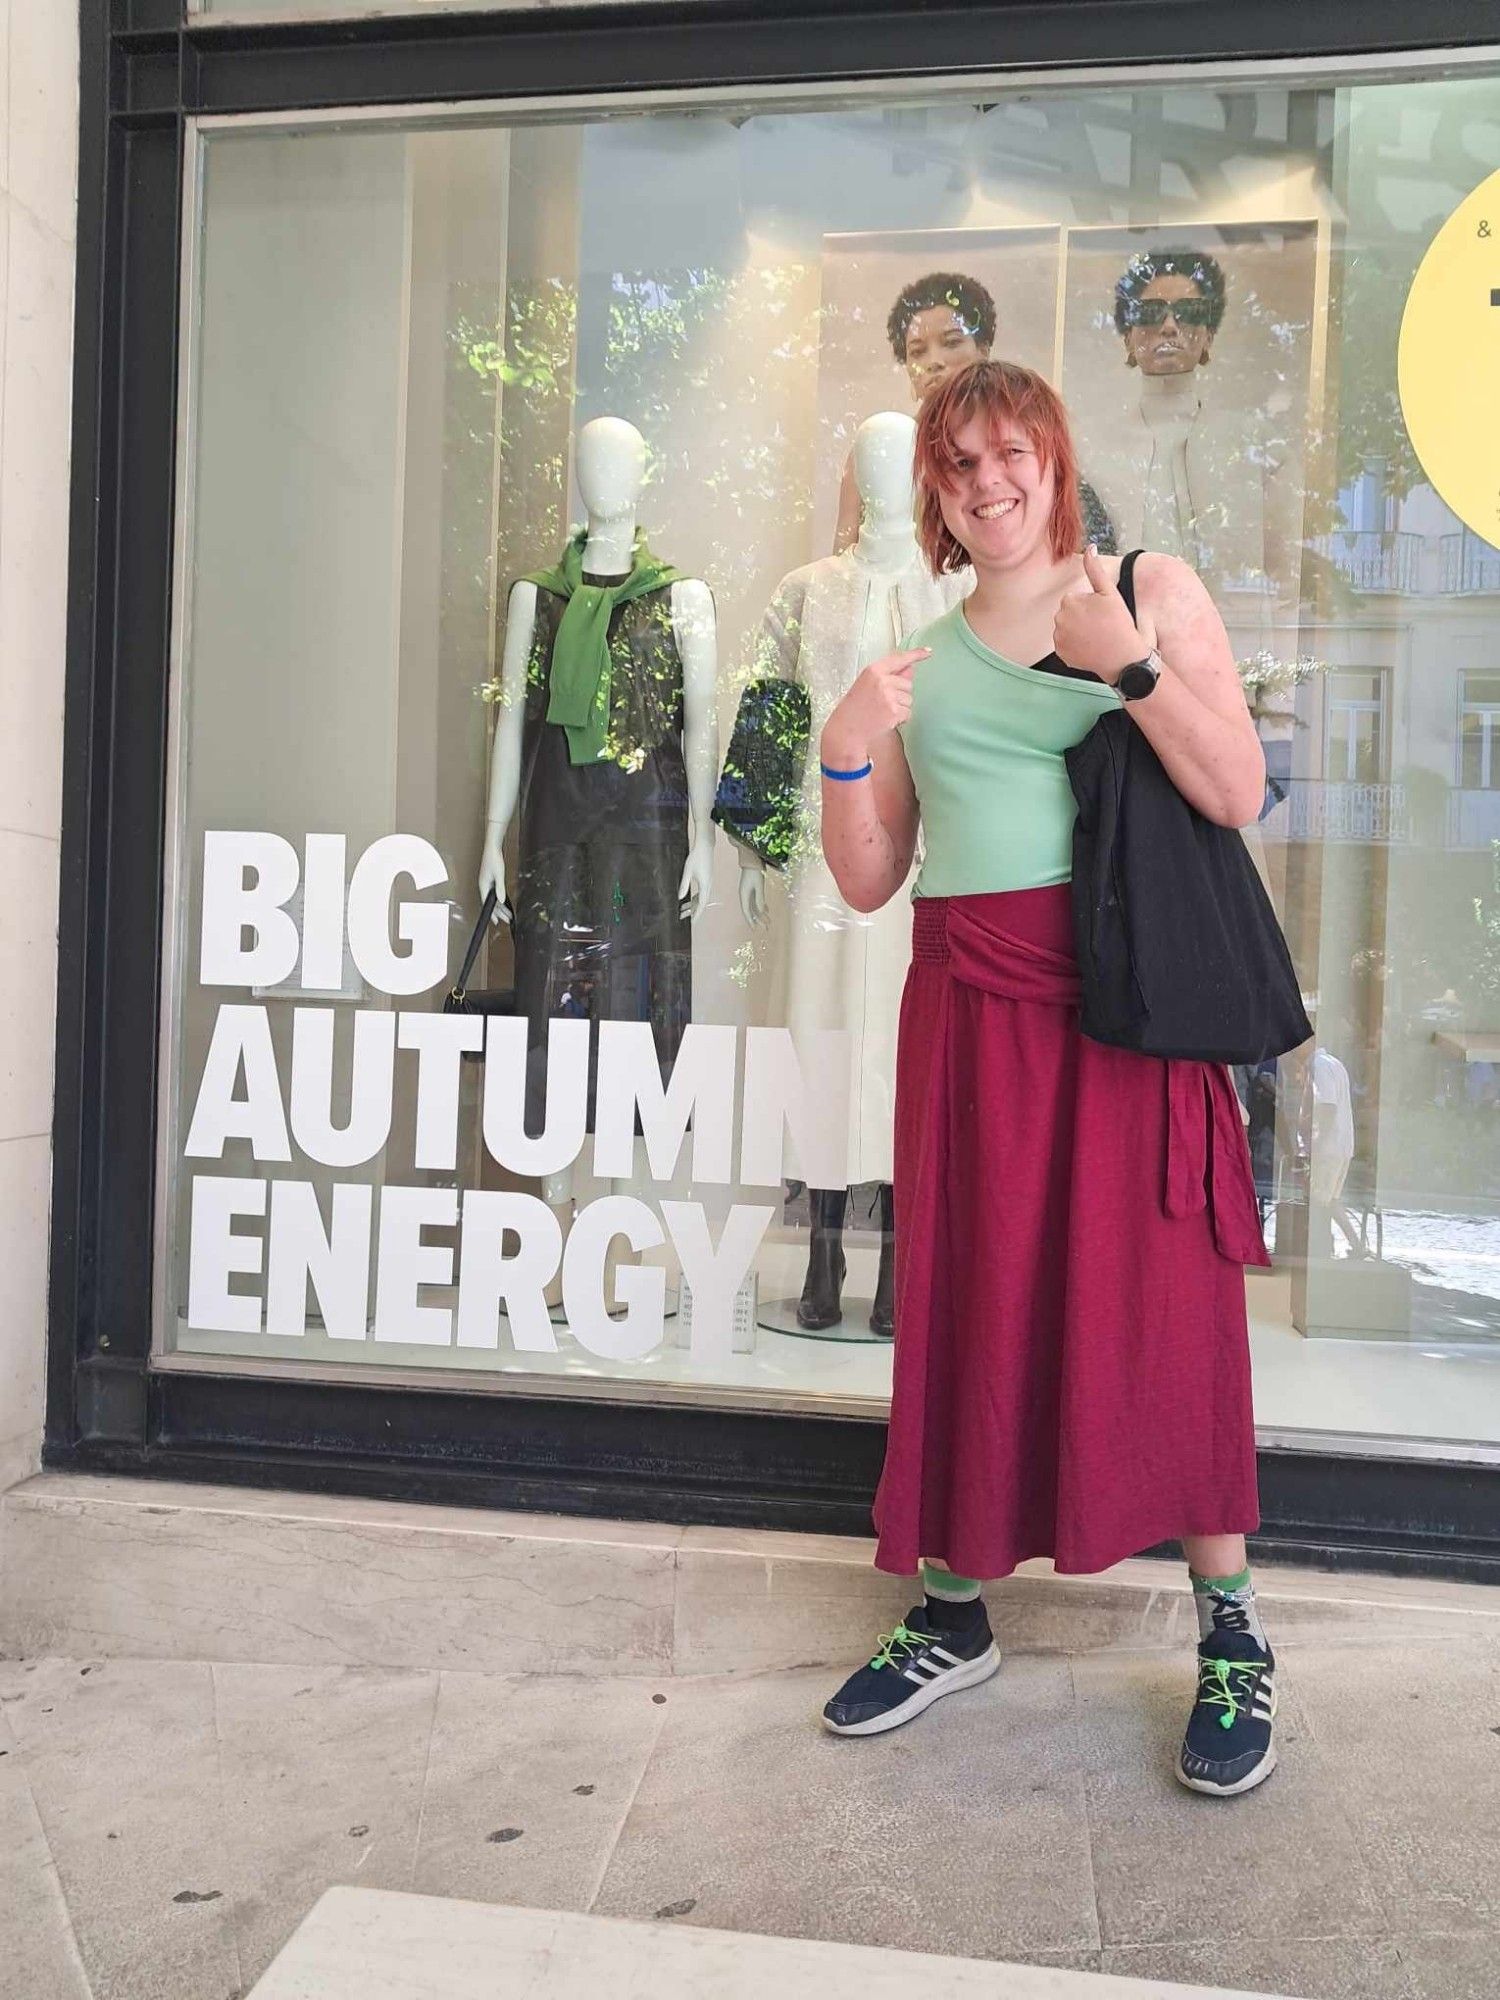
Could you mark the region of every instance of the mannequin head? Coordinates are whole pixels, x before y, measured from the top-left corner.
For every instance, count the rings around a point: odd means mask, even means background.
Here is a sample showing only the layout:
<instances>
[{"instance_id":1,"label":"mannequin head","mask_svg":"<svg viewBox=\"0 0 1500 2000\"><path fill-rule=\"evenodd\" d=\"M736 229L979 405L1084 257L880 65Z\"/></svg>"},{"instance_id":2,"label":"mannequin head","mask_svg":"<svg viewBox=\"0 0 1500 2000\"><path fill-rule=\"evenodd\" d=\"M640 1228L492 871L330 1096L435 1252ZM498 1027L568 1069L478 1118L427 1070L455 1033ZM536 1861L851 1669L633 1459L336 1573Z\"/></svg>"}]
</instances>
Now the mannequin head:
<instances>
[{"instance_id":1,"label":"mannequin head","mask_svg":"<svg viewBox=\"0 0 1500 2000\"><path fill-rule=\"evenodd\" d=\"M896 360L906 367L914 398L921 404L957 372L990 354L996 332L996 308L990 292L975 279L958 273L934 272L912 282L900 292L888 316L887 332Z\"/></svg>"},{"instance_id":2,"label":"mannequin head","mask_svg":"<svg viewBox=\"0 0 1500 2000\"><path fill-rule=\"evenodd\" d=\"M579 492L591 524L634 520L645 478L646 448L642 434L629 422L612 416L593 419L579 431L576 443L575 468Z\"/></svg>"},{"instance_id":3,"label":"mannequin head","mask_svg":"<svg viewBox=\"0 0 1500 2000\"><path fill-rule=\"evenodd\" d=\"M912 523L914 499L914 453L917 427L913 419L899 412L880 412L866 420L856 432L853 449L854 477L866 521L879 526Z\"/></svg>"},{"instance_id":4,"label":"mannequin head","mask_svg":"<svg viewBox=\"0 0 1500 2000\"><path fill-rule=\"evenodd\" d=\"M1226 285L1223 269L1211 255L1180 247L1148 250L1133 257L1115 287L1114 319L1123 340L1125 364L1154 377L1186 376L1209 362L1212 341L1225 313Z\"/></svg>"},{"instance_id":5,"label":"mannequin head","mask_svg":"<svg viewBox=\"0 0 1500 2000\"><path fill-rule=\"evenodd\" d=\"M1082 534L1076 458L1065 408L1055 390L1039 375L1014 363L983 361L955 376L923 405L917 422L918 539L935 576L965 568L1011 569L1037 560L1058 563L1079 550Z\"/></svg>"}]
</instances>

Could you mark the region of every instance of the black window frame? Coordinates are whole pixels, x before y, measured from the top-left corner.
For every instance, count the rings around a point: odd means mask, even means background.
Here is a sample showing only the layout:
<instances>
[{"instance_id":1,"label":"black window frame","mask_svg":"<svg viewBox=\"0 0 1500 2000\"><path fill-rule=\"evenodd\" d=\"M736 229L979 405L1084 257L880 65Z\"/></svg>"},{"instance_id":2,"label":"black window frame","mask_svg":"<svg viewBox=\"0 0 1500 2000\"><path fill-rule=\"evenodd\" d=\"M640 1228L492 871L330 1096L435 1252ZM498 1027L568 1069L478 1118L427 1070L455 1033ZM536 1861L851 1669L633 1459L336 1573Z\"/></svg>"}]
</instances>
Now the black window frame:
<instances>
[{"instance_id":1,"label":"black window frame","mask_svg":"<svg viewBox=\"0 0 1500 2000\"><path fill-rule=\"evenodd\" d=\"M880 1419L475 1390L451 1379L420 1388L253 1372L182 1373L151 1369L152 1255L177 395L180 205L191 116L565 96L593 91L805 84L1011 70L1387 55L1495 44L1488 0L1364 0L1252 0L1232 10L1180 0L997 0L984 5L845 4L834 0L706 0L245 26L186 23L181 0L82 0L80 176L47 1419L43 1458L48 1467L629 1518L865 1534L886 1428ZM1374 1439L1268 1440L1259 1453L1264 1523L1252 1546L1268 1557L1500 1581L1500 1468L1435 1444L1416 1456L1387 1457Z\"/></svg>"}]
</instances>

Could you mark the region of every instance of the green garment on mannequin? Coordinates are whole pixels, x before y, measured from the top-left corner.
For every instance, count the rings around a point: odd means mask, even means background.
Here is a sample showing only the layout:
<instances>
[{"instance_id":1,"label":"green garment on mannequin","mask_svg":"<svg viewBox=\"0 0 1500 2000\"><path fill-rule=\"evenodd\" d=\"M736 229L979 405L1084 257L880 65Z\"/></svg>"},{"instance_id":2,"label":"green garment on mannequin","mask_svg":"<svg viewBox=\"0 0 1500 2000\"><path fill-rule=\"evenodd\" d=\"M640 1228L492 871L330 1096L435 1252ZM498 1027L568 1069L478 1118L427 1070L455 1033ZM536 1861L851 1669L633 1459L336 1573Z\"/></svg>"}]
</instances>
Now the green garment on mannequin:
<instances>
[{"instance_id":1,"label":"green garment on mannequin","mask_svg":"<svg viewBox=\"0 0 1500 2000\"><path fill-rule=\"evenodd\" d=\"M681 579L681 572L652 555L641 532L635 537L631 572L617 582L585 583L582 558L588 531L581 527L571 537L557 566L530 574L525 580L568 601L558 626L552 656L547 722L563 727L567 734L570 764L581 765L596 762L605 755L610 707L611 668L608 639L611 618L615 607Z\"/></svg>"}]
</instances>

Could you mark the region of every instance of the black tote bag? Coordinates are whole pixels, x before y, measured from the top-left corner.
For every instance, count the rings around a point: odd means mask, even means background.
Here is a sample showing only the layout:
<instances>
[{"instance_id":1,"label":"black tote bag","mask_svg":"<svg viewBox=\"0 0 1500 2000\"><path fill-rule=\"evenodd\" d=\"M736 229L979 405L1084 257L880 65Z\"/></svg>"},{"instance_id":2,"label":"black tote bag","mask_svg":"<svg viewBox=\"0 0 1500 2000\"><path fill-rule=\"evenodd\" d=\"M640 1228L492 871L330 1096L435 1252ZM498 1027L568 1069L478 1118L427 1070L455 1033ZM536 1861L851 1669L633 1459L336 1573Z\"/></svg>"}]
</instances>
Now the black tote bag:
<instances>
[{"instance_id":1,"label":"black tote bag","mask_svg":"<svg viewBox=\"0 0 1500 2000\"><path fill-rule=\"evenodd\" d=\"M1082 986L1082 1031L1096 1041L1157 1056L1250 1065L1284 1054L1312 1035L1287 946L1268 895L1240 834L1206 819L1178 792L1146 737L1122 708L1107 712L1064 758L1078 809L1073 835L1072 915Z\"/></svg>"}]
</instances>

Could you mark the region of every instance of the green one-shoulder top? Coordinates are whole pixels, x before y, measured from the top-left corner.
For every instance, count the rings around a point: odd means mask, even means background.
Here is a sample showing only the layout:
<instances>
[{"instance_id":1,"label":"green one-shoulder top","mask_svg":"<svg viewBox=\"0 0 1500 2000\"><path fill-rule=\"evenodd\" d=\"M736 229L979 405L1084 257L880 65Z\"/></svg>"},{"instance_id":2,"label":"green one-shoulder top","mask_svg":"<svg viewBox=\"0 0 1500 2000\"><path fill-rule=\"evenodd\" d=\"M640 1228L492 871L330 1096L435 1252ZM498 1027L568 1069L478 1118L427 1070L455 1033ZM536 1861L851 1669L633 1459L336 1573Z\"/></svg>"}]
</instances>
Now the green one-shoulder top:
<instances>
[{"instance_id":1,"label":"green one-shoulder top","mask_svg":"<svg viewBox=\"0 0 1500 2000\"><path fill-rule=\"evenodd\" d=\"M923 850L914 896L927 897L978 894L1061 884L1070 879L1072 833L1076 811L1063 757L1119 699L1113 686L1091 677L1048 671L1056 656L1036 666L1019 666L987 646L972 632L961 603L901 643L932 650L913 673L913 712L901 733L919 804Z\"/></svg>"}]
</instances>

